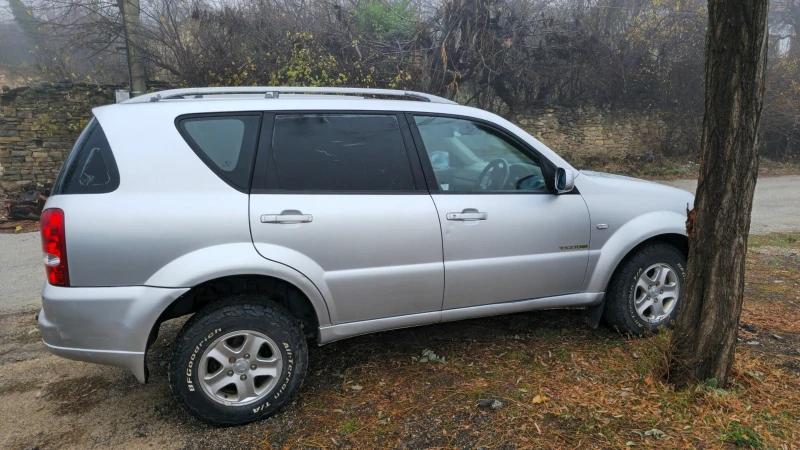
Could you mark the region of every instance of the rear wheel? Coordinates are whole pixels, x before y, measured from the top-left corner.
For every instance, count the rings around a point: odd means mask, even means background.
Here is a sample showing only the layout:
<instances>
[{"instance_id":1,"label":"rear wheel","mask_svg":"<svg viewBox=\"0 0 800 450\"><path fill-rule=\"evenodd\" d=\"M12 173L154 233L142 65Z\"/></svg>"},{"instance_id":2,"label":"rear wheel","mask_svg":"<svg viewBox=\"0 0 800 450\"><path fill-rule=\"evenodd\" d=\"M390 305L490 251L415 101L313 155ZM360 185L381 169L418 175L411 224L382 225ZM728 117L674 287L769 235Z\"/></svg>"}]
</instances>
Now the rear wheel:
<instances>
[{"instance_id":1,"label":"rear wheel","mask_svg":"<svg viewBox=\"0 0 800 450\"><path fill-rule=\"evenodd\" d=\"M626 334L641 335L648 333L656 333L661 325L670 328L676 316L684 286L686 259L682 252L673 246L665 243L652 243L644 246L622 262L612 277L606 295L606 304L603 316L611 326Z\"/></svg>"},{"instance_id":2,"label":"rear wheel","mask_svg":"<svg viewBox=\"0 0 800 450\"><path fill-rule=\"evenodd\" d=\"M297 320L280 306L256 295L238 295L218 300L192 317L183 328L174 347L169 373L171 388L178 402L193 416L211 424L221 426L239 425L264 418L274 413L290 400L300 388L307 365L307 349L305 339Z\"/></svg>"}]
</instances>

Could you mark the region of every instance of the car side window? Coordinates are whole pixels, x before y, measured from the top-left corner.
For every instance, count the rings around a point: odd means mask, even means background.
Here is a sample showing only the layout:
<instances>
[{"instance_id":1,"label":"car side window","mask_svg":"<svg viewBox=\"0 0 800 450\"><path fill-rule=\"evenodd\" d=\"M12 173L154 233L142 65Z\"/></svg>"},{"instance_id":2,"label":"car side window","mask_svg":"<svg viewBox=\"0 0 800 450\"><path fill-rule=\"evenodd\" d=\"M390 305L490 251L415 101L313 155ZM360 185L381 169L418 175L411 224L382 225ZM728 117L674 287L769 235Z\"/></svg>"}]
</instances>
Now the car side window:
<instances>
[{"instance_id":1,"label":"car side window","mask_svg":"<svg viewBox=\"0 0 800 450\"><path fill-rule=\"evenodd\" d=\"M115 159L105 134L98 121L93 119L81 136L66 161L53 187L53 195L66 194L96 194L113 192L119 186L120 178Z\"/></svg>"},{"instance_id":2,"label":"car side window","mask_svg":"<svg viewBox=\"0 0 800 450\"><path fill-rule=\"evenodd\" d=\"M260 114L246 115L192 116L179 119L179 130L189 145L204 162L225 181L240 190L248 190L250 176L261 119Z\"/></svg>"},{"instance_id":3,"label":"car side window","mask_svg":"<svg viewBox=\"0 0 800 450\"><path fill-rule=\"evenodd\" d=\"M500 132L492 127L479 122L456 118L414 115L414 118L435 175L440 191L469 192L548 192L541 164L539 160L530 156L519 148L517 144L507 138Z\"/></svg>"},{"instance_id":4,"label":"car side window","mask_svg":"<svg viewBox=\"0 0 800 450\"><path fill-rule=\"evenodd\" d=\"M278 114L275 118L272 146L272 155L276 169L279 188L286 190L337 191L414 191L414 183L406 148L396 116L392 115L328 114Z\"/></svg>"}]
</instances>

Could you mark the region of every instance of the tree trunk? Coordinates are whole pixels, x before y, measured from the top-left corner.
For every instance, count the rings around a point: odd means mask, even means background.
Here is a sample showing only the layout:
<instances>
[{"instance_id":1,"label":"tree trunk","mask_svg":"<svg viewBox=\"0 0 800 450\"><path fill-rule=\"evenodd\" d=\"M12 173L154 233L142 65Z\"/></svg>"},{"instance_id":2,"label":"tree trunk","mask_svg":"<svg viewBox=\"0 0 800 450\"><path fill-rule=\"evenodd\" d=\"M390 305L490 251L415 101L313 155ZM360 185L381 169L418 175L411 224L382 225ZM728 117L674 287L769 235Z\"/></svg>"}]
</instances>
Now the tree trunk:
<instances>
[{"instance_id":1,"label":"tree trunk","mask_svg":"<svg viewBox=\"0 0 800 450\"><path fill-rule=\"evenodd\" d=\"M716 379L720 387L726 384L733 360L744 291L745 259L754 191L758 172L758 153L756 144L764 92L768 34L767 30L768 0L708 0L709 20L706 43L705 113L703 123L699 181L693 210L688 213L689 256L685 289L672 338L672 353L670 365L670 381L679 387L710 379Z\"/></svg>"},{"instance_id":2,"label":"tree trunk","mask_svg":"<svg viewBox=\"0 0 800 450\"><path fill-rule=\"evenodd\" d=\"M139 0L118 0L118 5L122 15L125 34L128 65L131 88L131 98L146 93L146 85L147 81L145 69L144 54L142 50L140 14L140 5Z\"/></svg>"}]
</instances>

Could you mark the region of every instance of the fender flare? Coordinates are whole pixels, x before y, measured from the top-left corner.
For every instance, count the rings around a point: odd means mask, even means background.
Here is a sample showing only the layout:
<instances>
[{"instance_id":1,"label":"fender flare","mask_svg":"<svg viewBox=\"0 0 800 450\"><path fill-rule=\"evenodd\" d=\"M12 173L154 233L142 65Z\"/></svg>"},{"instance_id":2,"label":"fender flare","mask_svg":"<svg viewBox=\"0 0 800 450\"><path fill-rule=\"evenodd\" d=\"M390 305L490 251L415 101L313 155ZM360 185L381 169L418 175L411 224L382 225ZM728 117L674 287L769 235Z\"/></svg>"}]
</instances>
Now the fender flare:
<instances>
[{"instance_id":1,"label":"fender flare","mask_svg":"<svg viewBox=\"0 0 800 450\"><path fill-rule=\"evenodd\" d=\"M602 248L590 251L589 260L589 271L586 276L583 288L583 292L605 292L611 277L622 260L636 247L646 240L662 235L672 234L686 236L685 221L685 216L673 211L655 211L638 216L629 221L619 228L606 242Z\"/></svg>"},{"instance_id":2,"label":"fender flare","mask_svg":"<svg viewBox=\"0 0 800 450\"><path fill-rule=\"evenodd\" d=\"M320 328L331 324L331 316L326 301L318 288L307 276L290 266L264 258L256 252L252 242L241 242L207 247L182 255L161 268L146 281L146 286L159 287L194 287L204 282L228 276L247 275L261 275L280 279L297 287L309 300L315 311Z\"/></svg>"}]
</instances>

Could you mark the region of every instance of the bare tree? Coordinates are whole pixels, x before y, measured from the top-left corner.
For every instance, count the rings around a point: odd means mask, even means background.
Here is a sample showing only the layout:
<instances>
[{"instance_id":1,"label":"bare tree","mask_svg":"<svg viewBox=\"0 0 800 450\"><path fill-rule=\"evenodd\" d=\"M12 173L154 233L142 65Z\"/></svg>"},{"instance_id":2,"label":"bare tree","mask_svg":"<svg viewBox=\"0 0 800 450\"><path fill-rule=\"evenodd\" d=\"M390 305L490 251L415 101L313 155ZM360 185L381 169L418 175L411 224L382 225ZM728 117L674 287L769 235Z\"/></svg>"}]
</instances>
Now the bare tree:
<instances>
[{"instance_id":1,"label":"bare tree","mask_svg":"<svg viewBox=\"0 0 800 450\"><path fill-rule=\"evenodd\" d=\"M542 106L594 105L608 108L653 109L670 116L679 140L694 154L698 152L703 109L704 49L707 20L706 0L324 0L93 0L9 0L16 20L40 43L34 53L40 76L59 81L70 79L107 83L134 82L133 91L142 91L144 79L191 86L293 84L399 88L431 92L511 117ZM800 0L775 0L771 20L773 32L792 43L790 52L771 57L762 126L764 154L786 157L800 155L800 109L797 59ZM673 148L666 144L661 150L666 154Z\"/></svg>"},{"instance_id":2,"label":"bare tree","mask_svg":"<svg viewBox=\"0 0 800 450\"><path fill-rule=\"evenodd\" d=\"M756 145L764 95L768 41L767 22L769 0L709 0L706 60L705 111L702 136L700 173L694 209L688 212L687 229L690 244L685 291L672 339L673 351L669 380L681 387L712 378L724 386L728 379L733 360L744 293L745 260L754 190L758 173L758 152Z\"/></svg>"}]
</instances>

